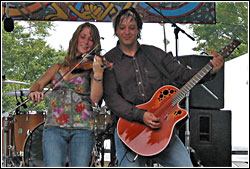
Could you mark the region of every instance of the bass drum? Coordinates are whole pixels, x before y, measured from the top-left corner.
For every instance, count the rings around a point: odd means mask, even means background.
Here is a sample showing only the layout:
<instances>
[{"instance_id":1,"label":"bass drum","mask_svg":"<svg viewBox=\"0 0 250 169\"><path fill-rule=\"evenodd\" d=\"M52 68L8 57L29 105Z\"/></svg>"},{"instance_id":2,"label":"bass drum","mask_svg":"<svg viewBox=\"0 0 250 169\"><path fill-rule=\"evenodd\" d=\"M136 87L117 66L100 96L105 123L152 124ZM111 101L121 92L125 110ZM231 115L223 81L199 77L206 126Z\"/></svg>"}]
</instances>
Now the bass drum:
<instances>
[{"instance_id":1,"label":"bass drum","mask_svg":"<svg viewBox=\"0 0 250 169\"><path fill-rule=\"evenodd\" d=\"M43 160L42 140L43 134L44 122L37 125L37 126L27 138L26 137L25 143L23 149L24 155L22 161L23 159L23 162L24 166L35 167L41 167L45 166Z\"/></svg>"}]
</instances>

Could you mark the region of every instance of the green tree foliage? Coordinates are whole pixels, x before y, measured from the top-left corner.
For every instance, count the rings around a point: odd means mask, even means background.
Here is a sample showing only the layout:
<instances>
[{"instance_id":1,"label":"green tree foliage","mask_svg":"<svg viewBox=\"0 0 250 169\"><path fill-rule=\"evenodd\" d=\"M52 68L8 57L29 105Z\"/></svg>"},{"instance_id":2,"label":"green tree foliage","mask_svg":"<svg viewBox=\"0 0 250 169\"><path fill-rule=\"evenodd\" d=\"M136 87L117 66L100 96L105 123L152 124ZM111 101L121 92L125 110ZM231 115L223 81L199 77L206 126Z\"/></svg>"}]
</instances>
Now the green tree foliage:
<instances>
[{"instance_id":1,"label":"green tree foliage","mask_svg":"<svg viewBox=\"0 0 250 169\"><path fill-rule=\"evenodd\" d=\"M248 52L248 2L216 2L216 24L208 25L198 25L194 24L189 26L193 29L193 35L197 42L198 46L192 49L195 51L202 51L212 55L212 50L214 49L218 52L226 46L232 42L232 40L237 39L241 41L241 45L227 58L224 60L229 60L242 55Z\"/></svg>"},{"instance_id":2,"label":"green tree foliage","mask_svg":"<svg viewBox=\"0 0 250 169\"><path fill-rule=\"evenodd\" d=\"M66 51L62 50L57 51L46 44L45 38L50 36L49 31L54 28L53 22L34 22L30 21L26 22L21 22L15 21L15 29L11 32L6 32L2 27L2 74L9 80L20 81L28 83L29 85L18 84L8 83L2 83L2 111L8 111L16 107L17 101L15 96L8 96L4 94L6 92L23 89L29 89L33 83L41 77L50 66L58 62L61 62L66 54ZM21 111L35 110L37 111L46 110L45 105L43 101L35 106L25 109L22 105L20 108ZM27 104L29 106L32 104L30 100ZM19 102L21 102L20 98L18 97ZM27 99L27 96L22 99Z\"/></svg>"}]
</instances>

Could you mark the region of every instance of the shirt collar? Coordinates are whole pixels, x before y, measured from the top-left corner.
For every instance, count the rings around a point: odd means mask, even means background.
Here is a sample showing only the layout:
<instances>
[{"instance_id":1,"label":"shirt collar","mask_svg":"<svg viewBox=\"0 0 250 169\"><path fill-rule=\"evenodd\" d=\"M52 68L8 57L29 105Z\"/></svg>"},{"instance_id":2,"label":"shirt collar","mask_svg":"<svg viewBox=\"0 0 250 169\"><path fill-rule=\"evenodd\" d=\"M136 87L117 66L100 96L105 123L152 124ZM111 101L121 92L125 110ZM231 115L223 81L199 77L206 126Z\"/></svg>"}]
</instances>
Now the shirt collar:
<instances>
[{"instance_id":1,"label":"shirt collar","mask_svg":"<svg viewBox=\"0 0 250 169\"><path fill-rule=\"evenodd\" d=\"M117 52L118 55L116 56L120 58L118 59L122 59L125 55L126 56L128 55L124 54L122 50L120 49L119 44L120 44L119 39L117 42L116 49L118 53ZM141 47L140 43L137 41L138 44L136 54L138 51Z\"/></svg>"}]
</instances>

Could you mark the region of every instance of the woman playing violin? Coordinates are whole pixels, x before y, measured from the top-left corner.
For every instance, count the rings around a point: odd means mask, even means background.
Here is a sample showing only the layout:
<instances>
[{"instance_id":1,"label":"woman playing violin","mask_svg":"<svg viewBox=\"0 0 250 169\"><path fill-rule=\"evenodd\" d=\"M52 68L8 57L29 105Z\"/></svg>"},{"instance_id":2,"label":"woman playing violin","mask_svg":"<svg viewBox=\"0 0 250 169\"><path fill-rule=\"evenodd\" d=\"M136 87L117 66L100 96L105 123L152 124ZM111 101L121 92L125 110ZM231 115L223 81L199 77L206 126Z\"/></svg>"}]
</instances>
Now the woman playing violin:
<instances>
[{"instance_id":1,"label":"woman playing violin","mask_svg":"<svg viewBox=\"0 0 250 169\"><path fill-rule=\"evenodd\" d=\"M45 166L65 166L66 160L68 155L69 166L88 166L91 159L91 155L94 144L94 140L93 127L94 123L92 107L93 103L98 103L102 97L103 91L103 86L102 81L103 77L102 58L98 54L93 57L94 62L91 62L91 69L83 69L82 71L74 73L75 72L71 70L74 64L83 60L79 66L84 65L84 60L93 49L100 49L100 37L99 32L96 26L90 23L84 23L79 26L74 33L72 38L69 43L69 47L63 63L58 63L51 66L39 80L34 83L30 89L29 99L35 102L40 102L40 100L45 99L48 109L44 126L43 137L42 141L44 161ZM49 84L53 85L52 90L46 93L46 97L42 90Z\"/></svg>"}]
</instances>

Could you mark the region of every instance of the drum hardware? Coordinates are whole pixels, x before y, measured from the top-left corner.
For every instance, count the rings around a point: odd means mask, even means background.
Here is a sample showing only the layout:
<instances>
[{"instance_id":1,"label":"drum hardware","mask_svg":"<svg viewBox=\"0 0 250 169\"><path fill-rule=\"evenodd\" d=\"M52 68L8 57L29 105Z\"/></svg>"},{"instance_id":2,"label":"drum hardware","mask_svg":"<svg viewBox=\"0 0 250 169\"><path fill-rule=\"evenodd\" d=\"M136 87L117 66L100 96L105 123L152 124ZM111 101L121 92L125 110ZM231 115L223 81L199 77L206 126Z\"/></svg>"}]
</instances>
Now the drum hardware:
<instances>
[{"instance_id":1,"label":"drum hardware","mask_svg":"<svg viewBox=\"0 0 250 169\"><path fill-rule=\"evenodd\" d=\"M7 157L8 159L7 154L7 139L8 127L9 121L7 117L4 117L4 129L3 127L4 135L4 152L3 156L4 162L4 166L7 167L7 160L8 162Z\"/></svg>"},{"instance_id":2,"label":"drum hardware","mask_svg":"<svg viewBox=\"0 0 250 169\"><path fill-rule=\"evenodd\" d=\"M102 166L103 168L104 164L104 150L105 152L104 141L107 139L112 139L113 135L113 129L112 127L114 126L112 122L111 113L107 106L103 106L101 107L97 104L96 104L91 108L93 108L94 120L94 130L93 128L95 139L95 143L92 155L92 160L90 166L92 167L96 166L97 167ZM111 164L110 162L109 166L112 166L114 159L111 159Z\"/></svg>"},{"instance_id":3,"label":"drum hardware","mask_svg":"<svg viewBox=\"0 0 250 169\"><path fill-rule=\"evenodd\" d=\"M92 106L94 112L95 112L99 113L101 110L100 105L99 107L98 103L94 103L94 106Z\"/></svg>"},{"instance_id":4,"label":"drum hardware","mask_svg":"<svg viewBox=\"0 0 250 169\"><path fill-rule=\"evenodd\" d=\"M8 157L3 156L2 159L7 162L2 163L4 164L2 165L5 167L14 167L18 166L16 163L15 159L11 158L13 157L7 156Z\"/></svg>"},{"instance_id":5,"label":"drum hardware","mask_svg":"<svg viewBox=\"0 0 250 169\"><path fill-rule=\"evenodd\" d=\"M13 145L8 145L8 150L12 152L15 150L15 146ZM13 155L14 155L14 154L13 153Z\"/></svg>"},{"instance_id":6,"label":"drum hardware","mask_svg":"<svg viewBox=\"0 0 250 169\"><path fill-rule=\"evenodd\" d=\"M23 96L28 96L29 92L29 89L19 89L21 90L16 90L3 93L8 96L18 96L16 97Z\"/></svg>"},{"instance_id":7,"label":"drum hardware","mask_svg":"<svg viewBox=\"0 0 250 169\"><path fill-rule=\"evenodd\" d=\"M17 81L9 80L6 78L6 75L2 75L2 82L4 83L8 83L21 84L28 85L29 83Z\"/></svg>"},{"instance_id":8,"label":"drum hardware","mask_svg":"<svg viewBox=\"0 0 250 169\"><path fill-rule=\"evenodd\" d=\"M91 163L90 162L90 167L95 167L99 166L100 156L100 155L102 151L103 142L102 142L99 140L98 139L96 135L95 136L95 144L93 149ZM101 166L103 166L102 163Z\"/></svg>"},{"instance_id":9,"label":"drum hardware","mask_svg":"<svg viewBox=\"0 0 250 169\"><path fill-rule=\"evenodd\" d=\"M20 152L16 152L16 156L21 157L22 157L24 156L24 152L22 151L18 151Z\"/></svg>"},{"instance_id":10,"label":"drum hardware","mask_svg":"<svg viewBox=\"0 0 250 169\"><path fill-rule=\"evenodd\" d=\"M28 96L30 91L29 92L29 88L25 88L27 89L14 90L14 91L5 92L4 94L8 96L18 96L16 97L23 96ZM44 88L44 91L47 91L48 89L49 88ZM22 102L26 102L24 101L22 100Z\"/></svg>"},{"instance_id":11,"label":"drum hardware","mask_svg":"<svg viewBox=\"0 0 250 169\"><path fill-rule=\"evenodd\" d=\"M92 154L92 160L90 166L93 167L100 165L98 164L100 160L100 155L102 150L103 144L103 140L100 140L99 135L100 134L98 128L99 130L98 123L98 119L97 119L99 115L104 114L102 111L101 107L96 103L95 103L93 107L91 108L93 108L94 118L94 130L95 142Z\"/></svg>"},{"instance_id":12,"label":"drum hardware","mask_svg":"<svg viewBox=\"0 0 250 169\"><path fill-rule=\"evenodd\" d=\"M3 134L4 134L3 138L3 142L2 146L3 146L2 158L3 162L3 166L8 167L15 167L20 165L20 160L17 158L15 152L14 154L15 146L16 145L12 145L13 143L13 137L14 131L13 133L14 128L13 117L9 115L12 115L13 114L5 113L3 115Z\"/></svg>"},{"instance_id":13,"label":"drum hardware","mask_svg":"<svg viewBox=\"0 0 250 169\"><path fill-rule=\"evenodd\" d=\"M6 79L7 80L3 80L3 83L7 83L20 84L28 85L29 83L19 81L15 81Z\"/></svg>"},{"instance_id":14,"label":"drum hardware","mask_svg":"<svg viewBox=\"0 0 250 169\"><path fill-rule=\"evenodd\" d=\"M30 136L32 133L28 128L27 132L27 136Z\"/></svg>"},{"instance_id":15,"label":"drum hardware","mask_svg":"<svg viewBox=\"0 0 250 169\"><path fill-rule=\"evenodd\" d=\"M95 106L91 108L93 108L94 125L94 134L96 135L109 134L111 132L110 129L112 125L112 121L111 114L107 107L108 106L104 106L100 107L99 105L95 104Z\"/></svg>"},{"instance_id":16,"label":"drum hardware","mask_svg":"<svg viewBox=\"0 0 250 169\"><path fill-rule=\"evenodd\" d=\"M23 128L18 128L18 129L17 133L20 134L24 133L23 132Z\"/></svg>"},{"instance_id":17,"label":"drum hardware","mask_svg":"<svg viewBox=\"0 0 250 169\"><path fill-rule=\"evenodd\" d=\"M20 90L19 92L17 91L6 92L5 95L14 96L21 96L21 93L23 93L23 96L28 96L29 92L29 88L28 91L27 89L22 89L23 91L21 92ZM18 111L18 110L21 106L26 107L26 103L31 100L29 99L27 99L21 103L18 102L17 106L9 111L5 113L13 112L14 111ZM43 91L45 95L48 91L52 91L52 89L50 88L44 88ZM35 107L36 103L34 103L29 107ZM24 92L25 90L26 90L26 92Z\"/></svg>"}]
</instances>

